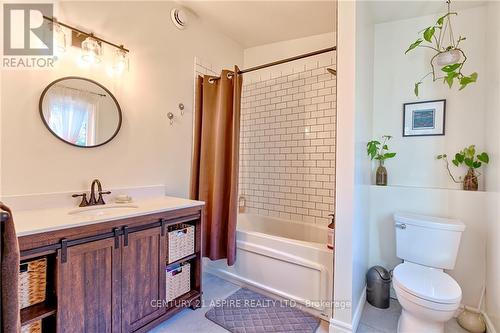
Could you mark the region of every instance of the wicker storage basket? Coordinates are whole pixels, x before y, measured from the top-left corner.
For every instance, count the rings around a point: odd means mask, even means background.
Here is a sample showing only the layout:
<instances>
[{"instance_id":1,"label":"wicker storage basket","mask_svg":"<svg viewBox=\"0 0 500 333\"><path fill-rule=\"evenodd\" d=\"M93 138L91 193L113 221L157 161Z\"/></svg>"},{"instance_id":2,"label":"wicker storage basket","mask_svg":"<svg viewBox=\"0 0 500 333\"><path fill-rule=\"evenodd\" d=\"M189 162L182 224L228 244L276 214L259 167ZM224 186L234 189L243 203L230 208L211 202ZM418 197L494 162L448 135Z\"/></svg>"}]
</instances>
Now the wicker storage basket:
<instances>
[{"instance_id":1,"label":"wicker storage basket","mask_svg":"<svg viewBox=\"0 0 500 333\"><path fill-rule=\"evenodd\" d=\"M47 262L46 257L21 264L19 276L19 287L18 291L19 299L19 305L21 309L45 301L46 291L46 278Z\"/></svg>"},{"instance_id":2,"label":"wicker storage basket","mask_svg":"<svg viewBox=\"0 0 500 333\"><path fill-rule=\"evenodd\" d=\"M187 262L182 264L177 264L170 268L167 268L166 277L166 287L167 301L171 301L180 296L190 291L190 263Z\"/></svg>"},{"instance_id":3,"label":"wicker storage basket","mask_svg":"<svg viewBox=\"0 0 500 333\"><path fill-rule=\"evenodd\" d=\"M190 255L194 253L195 243L195 227L190 225L184 224L178 224L169 228L168 237L168 262L171 263Z\"/></svg>"},{"instance_id":4,"label":"wicker storage basket","mask_svg":"<svg viewBox=\"0 0 500 333\"><path fill-rule=\"evenodd\" d=\"M21 329L21 333L41 333L42 331L42 324L41 319L30 324L22 326Z\"/></svg>"}]
</instances>

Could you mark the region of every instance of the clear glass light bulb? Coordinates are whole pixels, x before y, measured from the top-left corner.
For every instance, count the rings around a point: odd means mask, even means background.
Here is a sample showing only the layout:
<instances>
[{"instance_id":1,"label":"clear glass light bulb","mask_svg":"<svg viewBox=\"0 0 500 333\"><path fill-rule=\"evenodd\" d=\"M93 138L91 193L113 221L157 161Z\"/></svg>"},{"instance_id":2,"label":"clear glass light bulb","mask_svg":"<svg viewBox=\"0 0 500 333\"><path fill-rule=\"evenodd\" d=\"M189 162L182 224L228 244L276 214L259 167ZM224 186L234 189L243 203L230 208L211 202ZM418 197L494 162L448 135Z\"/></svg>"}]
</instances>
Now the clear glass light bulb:
<instances>
[{"instance_id":1,"label":"clear glass light bulb","mask_svg":"<svg viewBox=\"0 0 500 333\"><path fill-rule=\"evenodd\" d=\"M61 26L56 22L54 22L53 25L53 33L55 49L55 53L58 57L59 56L66 52L67 44L66 34Z\"/></svg>"},{"instance_id":2,"label":"clear glass light bulb","mask_svg":"<svg viewBox=\"0 0 500 333\"><path fill-rule=\"evenodd\" d=\"M96 64L100 62L101 62L101 58L102 52L101 46L97 40L91 36L88 36L82 43L82 59L88 63L92 64Z\"/></svg>"},{"instance_id":3,"label":"clear glass light bulb","mask_svg":"<svg viewBox=\"0 0 500 333\"><path fill-rule=\"evenodd\" d=\"M125 50L121 49L117 49L114 54L113 63L113 68L114 72L119 74L123 72L128 66L126 65L128 64L127 53Z\"/></svg>"}]
</instances>

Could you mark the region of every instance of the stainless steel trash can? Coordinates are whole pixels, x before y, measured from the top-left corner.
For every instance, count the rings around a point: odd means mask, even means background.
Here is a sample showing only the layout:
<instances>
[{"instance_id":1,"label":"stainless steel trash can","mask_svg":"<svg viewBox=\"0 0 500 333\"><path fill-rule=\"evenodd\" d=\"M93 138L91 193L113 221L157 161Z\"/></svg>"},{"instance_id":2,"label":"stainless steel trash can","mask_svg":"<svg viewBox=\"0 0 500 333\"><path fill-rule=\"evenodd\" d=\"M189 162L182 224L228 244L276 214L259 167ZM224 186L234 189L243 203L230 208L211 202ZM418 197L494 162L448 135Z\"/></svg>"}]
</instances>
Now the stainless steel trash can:
<instances>
[{"instance_id":1,"label":"stainless steel trash can","mask_svg":"<svg viewBox=\"0 0 500 333\"><path fill-rule=\"evenodd\" d=\"M367 301L372 305L378 308L384 309L389 308L390 302L390 292L391 276L389 272L384 268L380 266L374 266L368 270L366 275L367 289Z\"/></svg>"}]
</instances>

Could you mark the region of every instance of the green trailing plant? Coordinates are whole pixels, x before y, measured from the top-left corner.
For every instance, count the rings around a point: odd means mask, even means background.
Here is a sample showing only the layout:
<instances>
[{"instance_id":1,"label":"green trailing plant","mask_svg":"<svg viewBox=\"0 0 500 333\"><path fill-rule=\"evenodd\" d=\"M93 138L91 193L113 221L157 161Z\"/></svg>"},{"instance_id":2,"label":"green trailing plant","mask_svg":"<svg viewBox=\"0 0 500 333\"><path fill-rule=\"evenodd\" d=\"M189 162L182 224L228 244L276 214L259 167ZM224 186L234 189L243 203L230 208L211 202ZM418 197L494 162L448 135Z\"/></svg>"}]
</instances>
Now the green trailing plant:
<instances>
[{"instance_id":1,"label":"green trailing plant","mask_svg":"<svg viewBox=\"0 0 500 333\"><path fill-rule=\"evenodd\" d=\"M453 159L451 161L452 164L457 167L464 165L469 169L465 177L461 177L456 178L451 171L449 162L447 154L441 154L437 156L437 160L443 160L445 163L446 169L451 179L456 183L464 183L464 185L468 181L475 183L476 190L477 188L477 178L482 174L476 171L484 165L482 164L488 164L490 159L489 160L489 155L485 152L477 153L475 145L470 145L455 154ZM471 189L469 188L464 188L465 189Z\"/></svg>"},{"instance_id":2,"label":"green trailing plant","mask_svg":"<svg viewBox=\"0 0 500 333\"><path fill-rule=\"evenodd\" d=\"M388 135L383 135L381 141L373 140L367 143L367 153L371 160L377 160L383 163L387 159L394 158L396 155L396 153L390 152L387 143L392 137Z\"/></svg>"},{"instance_id":3,"label":"green trailing plant","mask_svg":"<svg viewBox=\"0 0 500 333\"><path fill-rule=\"evenodd\" d=\"M467 60L466 54L460 47L461 42L467 39L462 36L455 38L450 18L459 14L456 12L452 12L450 6L451 1L447 0L448 8L447 13L439 18L434 25L427 27L420 31L421 37L411 44L406 51L405 54L418 48L425 48L433 50L435 53L430 60L430 65L431 71L422 77L414 86L414 93L418 98L419 92L419 87L427 77L432 76L433 82L441 80L451 88L456 81L460 86L459 90L462 90L470 84L476 82L478 78L478 74L474 72L468 76L463 73L463 68ZM435 61L435 60L445 59L441 61Z\"/></svg>"}]
</instances>

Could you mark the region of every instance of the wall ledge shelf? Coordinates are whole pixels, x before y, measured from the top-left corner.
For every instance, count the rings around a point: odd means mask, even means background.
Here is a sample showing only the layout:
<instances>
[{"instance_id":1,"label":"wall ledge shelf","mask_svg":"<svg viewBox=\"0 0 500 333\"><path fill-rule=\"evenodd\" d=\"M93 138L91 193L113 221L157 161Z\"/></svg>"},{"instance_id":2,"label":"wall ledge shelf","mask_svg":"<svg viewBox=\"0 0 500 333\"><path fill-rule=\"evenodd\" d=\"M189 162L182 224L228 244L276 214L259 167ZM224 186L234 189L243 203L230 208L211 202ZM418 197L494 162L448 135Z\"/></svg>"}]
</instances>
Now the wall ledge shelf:
<instances>
[{"instance_id":1,"label":"wall ledge shelf","mask_svg":"<svg viewBox=\"0 0 500 333\"><path fill-rule=\"evenodd\" d=\"M462 189L456 188L434 187L415 186L411 185L391 185L383 186L371 184L369 186L370 188L383 189L399 189L406 190L404 189L411 190L425 190L446 191L460 192L473 193L495 193L493 192L483 190L473 191L467 191Z\"/></svg>"}]
</instances>

